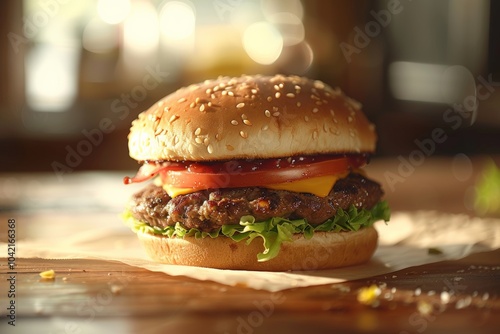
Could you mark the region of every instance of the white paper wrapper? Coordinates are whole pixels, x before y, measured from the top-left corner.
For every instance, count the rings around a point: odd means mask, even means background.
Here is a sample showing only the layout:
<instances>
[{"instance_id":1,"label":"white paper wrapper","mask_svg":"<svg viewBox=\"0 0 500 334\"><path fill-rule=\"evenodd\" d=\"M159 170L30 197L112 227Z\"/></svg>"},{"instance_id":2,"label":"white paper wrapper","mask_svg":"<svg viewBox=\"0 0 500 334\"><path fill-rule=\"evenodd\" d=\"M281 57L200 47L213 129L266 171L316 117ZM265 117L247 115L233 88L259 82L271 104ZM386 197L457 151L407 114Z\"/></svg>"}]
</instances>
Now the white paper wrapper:
<instances>
[{"instance_id":1,"label":"white paper wrapper","mask_svg":"<svg viewBox=\"0 0 500 334\"><path fill-rule=\"evenodd\" d=\"M130 265L175 276L181 275L201 280L209 280L228 285L235 285L271 291L276 291L291 288L335 283L389 273L409 267L440 261L461 258L472 253L500 248L500 220L474 218L463 215L453 215L434 212L423 211L411 213L399 212L393 214L391 220L388 224L381 222L375 224L380 236L378 249L371 261L363 265L333 270L294 272L258 272L214 269L158 264L151 261L146 256L133 233L120 222L120 218L113 214L70 214L52 212L29 217L29 224L21 225L18 218L18 226L28 226L30 230L28 234L36 237L29 237L16 243L17 257L33 257L57 259L84 258L120 261ZM443 254L429 254L429 248L438 248ZM2 247L7 247L3 242Z\"/></svg>"}]
</instances>

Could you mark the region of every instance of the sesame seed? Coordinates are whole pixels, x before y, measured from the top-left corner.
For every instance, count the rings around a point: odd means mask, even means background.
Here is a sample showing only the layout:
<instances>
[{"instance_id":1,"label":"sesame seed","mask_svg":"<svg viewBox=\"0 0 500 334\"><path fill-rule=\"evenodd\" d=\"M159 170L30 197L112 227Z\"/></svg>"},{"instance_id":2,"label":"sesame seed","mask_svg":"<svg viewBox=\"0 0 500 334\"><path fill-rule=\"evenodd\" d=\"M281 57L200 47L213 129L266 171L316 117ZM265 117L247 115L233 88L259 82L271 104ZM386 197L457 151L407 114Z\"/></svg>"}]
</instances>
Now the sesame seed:
<instances>
[{"instance_id":1,"label":"sesame seed","mask_svg":"<svg viewBox=\"0 0 500 334\"><path fill-rule=\"evenodd\" d=\"M321 100L320 102L319 100L314 103L317 105L322 105L323 104Z\"/></svg>"},{"instance_id":2,"label":"sesame seed","mask_svg":"<svg viewBox=\"0 0 500 334\"><path fill-rule=\"evenodd\" d=\"M268 118L269 116L270 118L271 114L269 110L265 110L265 114Z\"/></svg>"},{"instance_id":3,"label":"sesame seed","mask_svg":"<svg viewBox=\"0 0 500 334\"><path fill-rule=\"evenodd\" d=\"M212 107L212 102L209 102L207 103L208 107Z\"/></svg>"},{"instance_id":4,"label":"sesame seed","mask_svg":"<svg viewBox=\"0 0 500 334\"><path fill-rule=\"evenodd\" d=\"M277 85L274 85L275 90L279 90L281 88Z\"/></svg>"},{"instance_id":5,"label":"sesame seed","mask_svg":"<svg viewBox=\"0 0 500 334\"><path fill-rule=\"evenodd\" d=\"M318 80L317 80L315 81L314 82L314 87L319 89L323 89L325 88L325 84L322 82Z\"/></svg>"},{"instance_id":6,"label":"sesame seed","mask_svg":"<svg viewBox=\"0 0 500 334\"><path fill-rule=\"evenodd\" d=\"M283 82L282 84L281 82L279 85L280 88L283 88L284 86Z\"/></svg>"},{"instance_id":7,"label":"sesame seed","mask_svg":"<svg viewBox=\"0 0 500 334\"><path fill-rule=\"evenodd\" d=\"M278 92L276 92L275 95L276 98L280 98L281 94Z\"/></svg>"},{"instance_id":8,"label":"sesame seed","mask_svg":"<svg viewBox=\"0 0 500 334\"><path fill-rule=\"evenodd\" d=\"M304 119L307 123L309 121L309 117L308 116L304 116Z\"/></svg>"},{"instance_id":9,"label":"sesame seed","mask_svg":"<svg viewBox=\"0 0 500 334\"><path fill-rule=\"evenodd\" d=\"M230 96L234 97L234 92L230 91L229 90L227 94Z\"/></svg>"},{"instance_id":10,"label":"sesame seed","mask_svg":"<svg viewBox=\"0 0 500 334\"><path fill-rule=\"evenodd\" d=\"M294 88L298 91L302 90L300 89L302 88L298 85L294 85L296 86Z\"/></svg>"},{"instance_id":11,"label":"sesame seed","mask_svg":"<svg viewBox=\"0 0 500 334\"><path fill-rule=\"evenodd\" d=\"M159 107L163 106L164 102L163 99L162 101L158 101L157 106Z\"/></svg>"},{"instance_id":12,"label":"sesame seed","mask_svg":"<svg viewBox=\"0 0 500 334\"><path fill-rule=\"evenodd\" d=\"M246 132L242 131L240 131L240 136L245 139L249 136L248 135Z\"/></svg>"},{"instance_id":13,"label":"sesame seed","mask_svg":"<svg viewBox=\"0 0 500 334\"><path fill-rule=\"evenodd\" d=\"M245 105L245 103L241 102L242 103L238 103L236 106L236 108L240 109L244 107Z\"/></svg>"},{"instance_id":14,"label":"sesame seed","mask_svg":"<svg viewBox=\"0 0 500 334\"><path fill-rule=\"evenodd\" d=\"M296 103L297 107L301 107L301 102L298 102Z\"/></svg>"},{"instance_id":15,"label":"sesame seed","mask_svg":"<svg viewBox=\"0 0 500 334\"><path fill-rule=\"evenodd\" d=\"M194 108L196 105L195 101L194 103L193 101L190 105L191 108Z\"/></svg>"},{"instance_id":16,"label":"sesame seed","mask_svg":"<svg viewBox=\"0 0 500 334\"><path fill-rule=\"evenodd\" d=\"M269 126L266 124L267 125L263 125L261 129L261 130L265 131L268 130Z\"/></svg>"},{"instance_id":17,"label":"sesame seed","mask_svg":"<svg viewBox=\"0 0 500 334\"><path fill-rule=\"evenodd\" d=\"M320 110L317 108L313 108L312 112L315 113L316 113Z\"/></svg>"},{"instance_id":18,"label":"sesame seed","mask_svg":"<svg viewBox=\"0 0 500 334\"><path fill-rule=\"evenodd\" d=\"M187 101L185 100L187 99L183 97L177 100L179 101L176 102L181 103Z\"/></svg>"},{"instance_id":19,"label":"sesame seed","mask_svg":"<svg viewBox=\"0 0 500 334\"><path fill-rule=\"evenodd\" d=\"M228 92L224 90L223 89L222 94L223 96L227 95Z\"/></svg>"},{"instance_id":20,"label":"sesame seed","mask_svg":"<svg viewBox=\"0 0 500 334\"><path fill-rule=\"evenodd\" d=\"M199 109L202 113L205 109L205 105L203 103L199 108Z\"/></svg>"},{"instance_id":21,"label":"sesame seed","mask_svg":"<svg viewBox=\"0 0 500 334\"><path fill-rule=\"evenodd\" d=\"M212 91L209 87L207 90L206 88L206 94L209 95L213 92Z\"/></svg>"},{"instance_id":22,"label":"sesame seed","mask_svg":"<svg viewBox=\"0 0 500 334\"><path fill-rule=\"evenodd\" d=\"M226 147L227 150L232 151L234 150L234 147L231 145L227 144Z\"/></svg>"},{"instance_id":23,"label":"sesame seed","mask_svg":"<svg viewBox=\"0 0 500 334\"><path fill-rule=\"evenodd\" d=\"M164 107L163 111L164 109L164 112L167 112L171 109L168 107Z\"/></svg>"},{"instance_id":24,"label":"sesame seed","mask_svg":"<svg viewBox=\"0 0 500 334\"><path fill-rule=\"evenodd\" d=\"M295 94L293 93L287 93L286 96L290 98L295 98Z\"/></svg>"},{"instance_id":25,"label":"sesame seed","mask_svg":"<svg viewBox=\"0 0 500 334\"><path fill-rule=\"evenodd\" d=\"M318 137L318 132L315 130L313 133L312 137L314 138L312 139L317 139Z\"/></svg>"},{"instance_id":26,"label":"sesame seed","mask_svg":"<svg viewBox=\"0 0 500 334\"><path fill-rule=\"evenodd\" d=\"M335 113L333 109L330 109L330 114L333 116L335 116Z\"/></svg>"},{"instance_id":27,"label":"sesame seed","mask_svg":"<svg viewBox=\"0 0 500 334\"><path fill-rule=\"evenodd\" d=\"M220 89L219 86L215 86L213 89L214 92L218 91Z\"/></svg>"},{"instance_id":28,"label":"sesame seed","mask_svg":"<svg viewBox=\"0 0 500 334\"><path fill-rule=\"evenodd\" d=\"M212 93L211 96L212 99L215 99L216 98L215 94Z\"/></svg>"},{"instance_id":29,"label":"sesame seed","mask_svg":"<svg viewBox=\"0 0 500 334\"><path fill-rule=\"evenodd\" d=\"M243 122L245 125L251 126L252 124L248 119L244 119Z\"/></svg>"},{"instance_id":30,"label":"sesame seed","mask_svg":"<svg viewBox=\"0 0 500 334\"><path fill-rule=\"evenodd\" d=\"M200 135L202 130L200 130L202 129L198 127L195 131L195 133L193 133L197 136Z\"/></svg>"},{"instance_id":31,"label":"sesame seed","mask_svg":"<svg viewBox=\"0 0 500 334\"><path fill-rule=\"evenodd\" d=\"M242 120L244 120L248 118L246 114L242 114L241 117Z\"/></svg>"},{"instance_id":32,"label":"sesame seed","mask_svg":"<svg viewBox=\"0 0 500 334\"><path fill-rule=\"evenodd\" d=\"M274 114L273 112L273 116L277 117L281 114L279 112L275 112Z\"/></svg>"},{"instance_id":33,"label":"sesame seed","mask_svg":"<svg viewBox=\"0 0 500 334\"><path fill-rule=\"evenodd\" d=\"M202 144L203 143L203 139L201 137L197 137L196 136L195 141L197 144Z\"/></svg>"},{"instance_id":34,"label":"sesame seed","mask_svg":"<svg viewBox=\"0 0 500 334\"><path fill-rule=\"evenodd\" d=\"M348 102L350 106L356 110L360 110L362 108L362 104L356 100L355 100L351 98L347 98L347 102Z\"/></svg>"},{"instance_id":35,"label":"sesame seed","mask_svg":"<svg viewBox=\"0 0 500 334\"><path fill-rule=\"evenodd\" d=\"M210 154L214 153L213 152L213 147L210 143L207 147L207 152Z\"/></svg>"},{"instance_id":36,"label":"sesame seed","mask_svg":"<svg viewBox=\"0 0 500 334\"><path fill-rule=\"evenodd\" d=\"M233 125L238 125L239 124L237 120L232 120L231 123Z\"/></svg>"},{"instance_id":37,"label":"sesame seed","mask_svg":"<svg viewBox=\"0 0 500 334\"><path fill-rule=\"evenodd\" d=\"M180 117L176 115L172 115L169 120L169 123L172 123Z\"/></svg>"},{"instance_id":38,"label":"sesame seed","mask_svg":"<svg viewBox=\"0 0 500 334\"><path fill-rule=\"evenodd\" d=\"M252 94L257 94L258 93L257 89L251 89Z\"/></svg>"},{"instance_id":39,"label":"sesame seed","mask_svg":"<svg viewBox=\"0 0 500 334\"><path fill-rule=\"evenodd\" d=\"M267 101L270 102L272 101L272 97L270 95L268 98L267 96Z\"/></svg>"}]
</instances>

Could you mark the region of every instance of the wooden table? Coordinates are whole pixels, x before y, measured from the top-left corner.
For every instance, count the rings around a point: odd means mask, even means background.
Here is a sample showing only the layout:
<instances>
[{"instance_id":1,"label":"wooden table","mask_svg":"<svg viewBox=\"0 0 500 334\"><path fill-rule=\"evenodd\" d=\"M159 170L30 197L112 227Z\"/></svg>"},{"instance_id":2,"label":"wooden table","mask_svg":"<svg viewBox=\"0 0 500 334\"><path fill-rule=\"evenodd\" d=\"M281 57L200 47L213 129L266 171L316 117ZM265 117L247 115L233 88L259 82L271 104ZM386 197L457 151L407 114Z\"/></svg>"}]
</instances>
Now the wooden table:
<instances>
[{"instance_id":1,"label":"wooden table","mask_svg":"<svg viewBox=\"0 0 500 334\"><path fill-rule=\"evenodd\" d=\"M92 260L56 260L32 258L16 258L13 275L6 255L0 258L1 280L0 333L268 333L362 333L367 332L390 333L498 333L500 326L500 249L483 253L477 253L456 261L448 261L410 268L384 275L348 282L274 292L259 291L240 286L234 287L182 277L174 277L141 269L116 262ZM381 181L386 190L386 196L394 210L437 209L448 212L473 214L470 202L470 191L480 172L482 159L459 156L454 158L428 159L401 183L388 185L387 173L396 171L399 165L397 158L374 160L367 170L372 177ZM1 240L6 240L8 219L30 214L43 214L43 207L18 206L27 196L18 186L29 185L29 177L18 175L2 175L0 181L3 191L0 197ZM63 183L54 183L58 193L70 197L78 191L73 182L83 175L76 174L67 176ZM370 305L358 301L359 290L371 286L380 294ZM41 279L39 273L49 268L54 269L58 275L52 280ZM15 302L15 327L9 324L10 304L11 299ZM109 173L89 175L99 180L109 178ZM70 201L60 209L70 209L74 202ZM93 216L92 209L81 213L81 206L78 213ZM27 231L34 227L26 222L22 230ZM18 190L15 196L5 192ZM8 296L10 290L16 297ZM95 207L96 213L103 208ZM37 188L41 183L33 183Z\"/></svg>"}]
</instances>

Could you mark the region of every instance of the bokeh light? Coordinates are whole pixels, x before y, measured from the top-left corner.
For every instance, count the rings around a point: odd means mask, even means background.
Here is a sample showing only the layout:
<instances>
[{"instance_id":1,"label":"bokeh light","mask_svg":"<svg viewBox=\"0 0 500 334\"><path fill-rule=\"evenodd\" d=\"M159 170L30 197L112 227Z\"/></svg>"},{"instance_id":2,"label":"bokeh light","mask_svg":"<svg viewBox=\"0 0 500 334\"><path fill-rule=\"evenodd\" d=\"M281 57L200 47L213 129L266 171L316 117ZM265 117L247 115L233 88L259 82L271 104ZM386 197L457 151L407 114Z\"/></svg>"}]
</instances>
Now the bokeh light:
<instances>
[{"instance_id":1,"label":"bokeh light","mask_svg":"<svg viewBox=\"0 0 500 334\"><path fill-rule=\"evenodd\" d=\"M130 15L125 20L123 24L124 61L130 66L144 66L137 63L137 60L153 54L157 51L159 43L158 16L155 8L151 3L142 1L138 2L134 2L132 6Z\"/></svg>"},{"instance_id":2,"label":"bokeh light","mask_svg":"<svg viewBox=\"0 0 500 334\"><path fill-rule=\"evenodd\" d=\"M131 9L131 5L130 0L99 0L97 4L97 11L100 18L105 22L109 24L117 24L123 21L128 15Z\"/></svg>"},{"instance_id":3,"label":"bokeh light","mask_svg":"<svg viewBox=\"0 0 500 334\"><path fill-rule=\"evenodd\" d=\"M258 22L250 25L245 31L243 35L243 45L245 50L252 60L260 64L268 65L274 63L279 57L283 49L283 38L280 32L271 24L267 22Z\"/></svg>"},{"instance_id":4,"label":"bokeh light","mask_svg":"<svg viewBox=\"0 0 500 334\"><path fill-rule=\"evenodd\" d=\"M170 1L165 3L161 9L159 15L159 23L162 34L167 38L171 40L182 40L194 34L196 19L195 12L192 6L185 2L177 1Z\"/></svg>"},{"instance_id":5,"label":"bokeh light","mask_svg":"<svg viewBox=\"0 0 500 334\"><path fill-rule=\"evenodd\" d=\"M97 18L94 18L86 25L83 31L82 40L82 46L88 51L95 53L103 53L107 52L111 50L117 46L117 29L115 25L111 25Z\"/></svg>"},{"instance_id":6,"label":"bokeh light","mask_svg":"<svg viewBox=\"0 0 500 334\"><path fill-rule=\"evenodd\" d=\"M300 43L304 40L305 36L305 29L301 19L292 13L288 12L281 12L279 13L273 14L268 17L268 21L274 25L280 32L283 38L284 45L286 46L295 45Z\"/></svg>"}]
</instances>

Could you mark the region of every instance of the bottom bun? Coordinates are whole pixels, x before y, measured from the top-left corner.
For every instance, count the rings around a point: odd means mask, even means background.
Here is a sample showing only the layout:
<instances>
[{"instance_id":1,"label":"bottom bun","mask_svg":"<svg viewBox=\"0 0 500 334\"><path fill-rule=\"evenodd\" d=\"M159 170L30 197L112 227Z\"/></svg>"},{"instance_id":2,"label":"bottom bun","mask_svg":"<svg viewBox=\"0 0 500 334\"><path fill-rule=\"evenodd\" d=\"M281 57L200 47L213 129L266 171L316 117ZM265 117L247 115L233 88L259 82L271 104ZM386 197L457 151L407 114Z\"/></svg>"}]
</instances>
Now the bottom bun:
<instances>
[{"instance_id":1,"label":"bottom bun","mask_svg":"<svg viewBox=\"0 0 500 334\"><path fill-rule=\"evenodd\" d=\"M372 256L377 246L378 234L374 227L369 227L353 232L315 232L311 239L305 239L303 235L297 234L293 236L293 242L284 242L277 257L265 262L257 262L257 254L263 251L262 238L254 238L248 246L245 241L236 242L227 237L218 237L213 239L209 237L198 239L193 237L179 238L172 238L140 232L138 232L138 236L149 257L160 263L227 269L274 271L306 270L329 269L354 265L368 261Z\"/></svg>"}]
</instances>

